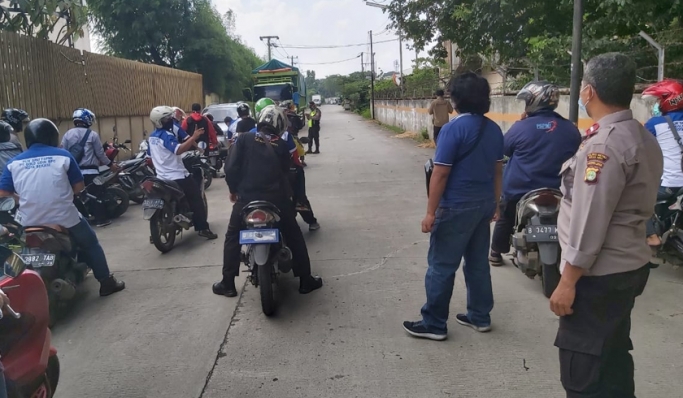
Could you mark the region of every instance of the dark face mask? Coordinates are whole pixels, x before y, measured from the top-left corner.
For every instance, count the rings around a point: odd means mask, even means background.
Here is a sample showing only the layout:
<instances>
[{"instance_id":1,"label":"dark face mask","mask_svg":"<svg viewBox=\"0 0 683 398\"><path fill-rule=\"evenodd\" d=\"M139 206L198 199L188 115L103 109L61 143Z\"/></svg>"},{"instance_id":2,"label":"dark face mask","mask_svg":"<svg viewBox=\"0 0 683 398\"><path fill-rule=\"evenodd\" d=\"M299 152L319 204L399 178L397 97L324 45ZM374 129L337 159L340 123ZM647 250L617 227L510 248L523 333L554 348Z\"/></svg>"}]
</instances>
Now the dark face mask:
<instances>
[{"instance_id":1,"label":"dark face mask","mask_svg":"<svg viewBox=\"0 0 683 398\"><path fill-rule=\"evenodd\" d=\"M172 131L174 124L172 119L163 123L162 128L165 130Z\"/></svg>"}]
</instances>

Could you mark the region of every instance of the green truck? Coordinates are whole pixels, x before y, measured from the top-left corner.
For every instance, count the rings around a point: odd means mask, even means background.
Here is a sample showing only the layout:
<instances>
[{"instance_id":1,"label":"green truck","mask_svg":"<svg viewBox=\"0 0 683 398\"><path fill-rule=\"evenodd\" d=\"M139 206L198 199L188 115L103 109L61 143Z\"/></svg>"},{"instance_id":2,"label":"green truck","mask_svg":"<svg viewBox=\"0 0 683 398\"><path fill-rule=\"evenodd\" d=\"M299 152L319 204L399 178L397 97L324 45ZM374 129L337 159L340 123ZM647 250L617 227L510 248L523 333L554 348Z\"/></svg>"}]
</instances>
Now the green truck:
<instances>
[{"instance_id":1,"label":"green truck","mask_svg":"<svg viewBox=\"0 0 683 398\"><path fill-rule=\"evenodd\" d=\"M270 98L278 103L287 100L293 100L300 109L306 107L306 90L304 77L297 68L274 59L260 66L252 71L252 87L244 89L244 95L249 100L255 102L262 98Z\"/></svg>"}]
</instances>

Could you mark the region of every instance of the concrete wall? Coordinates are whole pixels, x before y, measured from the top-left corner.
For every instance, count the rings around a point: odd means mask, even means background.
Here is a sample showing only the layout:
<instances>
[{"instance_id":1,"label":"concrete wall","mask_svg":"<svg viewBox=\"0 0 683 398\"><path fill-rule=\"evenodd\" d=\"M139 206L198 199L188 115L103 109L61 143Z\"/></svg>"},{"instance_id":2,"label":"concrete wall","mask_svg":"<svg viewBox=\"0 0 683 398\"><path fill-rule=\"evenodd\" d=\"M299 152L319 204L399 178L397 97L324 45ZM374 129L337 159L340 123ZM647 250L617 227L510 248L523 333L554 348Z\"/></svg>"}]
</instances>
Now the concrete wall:
<instances>
[{"instance_id":1,"label":"concrete wall","mask_svg":"<svg viewBox=\"0 0 683 398\"><path fill-rule=\"evenodd\" d=\"M375 107L376 119L382 123L399 127L409 131L419 132L425 129L429 132L431 138L433 134L432 120L427 111L431 100L375 100ZM524 106L522 102L516 100L514 96L493 97L490 111L487 116L498 123L505 133L520 117L524 110ZM635 117L643 123L651 117L650 110L651 106L641 99L639 95L635 95L631 105ZM561 115L568 118L569 110L569 96L562 96L558 110ZM589 128L594 122L584 114L579 121L579 128L583 130ZM457 114L453 113L451 118Z\"/></svg>"}]
</instances>

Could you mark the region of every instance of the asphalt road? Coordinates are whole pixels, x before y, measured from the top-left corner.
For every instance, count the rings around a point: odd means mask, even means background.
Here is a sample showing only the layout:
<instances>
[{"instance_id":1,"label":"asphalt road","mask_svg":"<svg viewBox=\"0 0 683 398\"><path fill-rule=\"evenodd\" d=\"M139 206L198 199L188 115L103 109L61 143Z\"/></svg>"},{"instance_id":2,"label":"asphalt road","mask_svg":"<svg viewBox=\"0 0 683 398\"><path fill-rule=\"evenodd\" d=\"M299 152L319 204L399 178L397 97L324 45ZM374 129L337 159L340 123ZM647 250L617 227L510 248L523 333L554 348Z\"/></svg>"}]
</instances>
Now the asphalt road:
<instances>
[{"instance_id":1,"label":"asphalt road","mask_svg":"<svg viewBox=\"0 0 683 398\"><path fill-rule=\"evenodd\" d=\"M496 303L492 315L494 331L482 335L451 322L449 338L445 343L410 339L401 328L402 321L418 319L424 299L424 278L428 237L419 231L425 207L425 190L422 166L433 150L416 148L413 141L393 138L392 134L336 106L324 106L321 137L321 155L309 155L306 173L309 197L323 229L314 233L305 232L314 270L326 279L324 289L303 297L297 293L297 281L287 274L280 282L280 310L274 318L263 317L257 290L240 279L240 296L232 299L212 295L211 284L221 277L222 239L209 242L187 232L172 252L161 256L149 242L149 229L136 205L111 226L97 230L115 274L127 282L126 291L107 298L97 297L97 284L90 276L70 314L52 332L63 368L56 398L162 397L205 398L232 397L520 397L562 397L556 349L553 345L558 319L550 312L538 280L529 280L511 265L492 270ZM664 266L654 271L644 295L637 302L632 320L638 397L676 397L683 391L683 308L683 271ZM208 193L211 228L224 235L231 206L223 181L215 180ZM464 310L466 297L463 278L459 272L450 312Z\"/></svg>"}]
</instances>

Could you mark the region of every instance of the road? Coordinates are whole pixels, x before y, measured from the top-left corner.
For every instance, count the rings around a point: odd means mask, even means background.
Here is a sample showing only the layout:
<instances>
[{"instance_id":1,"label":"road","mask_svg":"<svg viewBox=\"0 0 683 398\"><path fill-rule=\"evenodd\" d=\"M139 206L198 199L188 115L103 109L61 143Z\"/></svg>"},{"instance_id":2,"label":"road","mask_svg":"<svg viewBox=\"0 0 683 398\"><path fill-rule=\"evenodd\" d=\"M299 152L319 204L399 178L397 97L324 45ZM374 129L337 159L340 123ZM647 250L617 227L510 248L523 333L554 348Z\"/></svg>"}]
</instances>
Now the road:
<instances>
[{"instance_id":1,"label":"road","mask_svg":"<svg viewBox=\"0 0 683 398\"><path fill-rule=\"evenodd\" d=\"M402 321L418 319L423 300L428 237L419 231L425 207L423 164L433 150L416 148L414 141L393 138L391 133L336 106L324 106L320 155L309 155L306 173L309 197L323 229L314 233L305 232L315 272L326 278L324 288L305 297L297 294L297 281L288 274L281 282L281 307L276 317L266 319L261 312L257 290L240 278L240 296L233 299L212 295L211 284L219 278L223 239L207 242L188 232L172 252L161 256L149 242L148 226L142 219L140 207L132 206L120 220L98 232L114 272L127 283L126 291L107 298L97 298L97 283L90 277L70 314L54 330L54 344L58 350L63 368L56 398L163 397L204 398L237 397L562 397L557 350L553 345L558 320L549 310L538 280L529 280L511 265L492 270L496 303L492 315L494 331L482 335L451 322L449 340L440 343L409 338L401 328ZM683 271L664 266L654 271L644 295L637 302L632 321L638 397L675 397L683 390L683 344L680 336L683 329ZM230 210L227 187L218 179L208 192L210 223L216 232L224 235ZM450 312L464 310L466 299L463 277L459 271Z\"/></svg>"}]
</instances>

